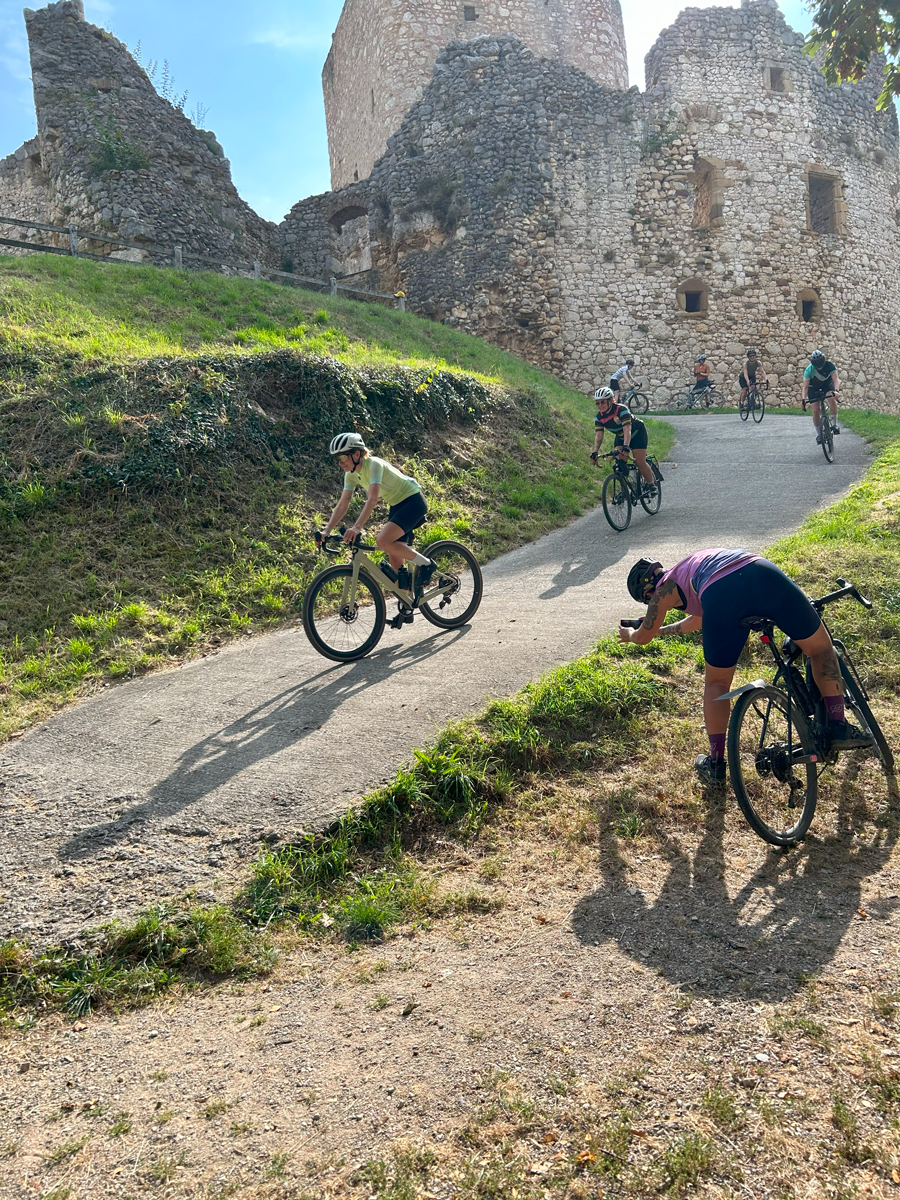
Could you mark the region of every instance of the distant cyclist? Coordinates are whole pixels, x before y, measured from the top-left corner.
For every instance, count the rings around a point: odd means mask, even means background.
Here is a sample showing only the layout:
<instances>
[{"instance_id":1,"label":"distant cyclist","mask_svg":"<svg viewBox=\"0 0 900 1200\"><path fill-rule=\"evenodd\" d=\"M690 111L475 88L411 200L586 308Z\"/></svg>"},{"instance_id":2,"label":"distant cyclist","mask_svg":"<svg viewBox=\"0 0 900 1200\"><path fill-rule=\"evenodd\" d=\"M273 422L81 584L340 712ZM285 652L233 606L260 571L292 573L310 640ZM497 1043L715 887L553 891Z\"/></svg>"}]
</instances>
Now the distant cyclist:
<instances>
[{"instance_id":1,"label":"distant cyclist","mask_svg":"<svg viewBox=\"0 0 900 1200\"><path fill-rule=\"evenodd\" d=\"M742 368L738 381L741 388L740 404L744 405L749 387L767 382L767 376L758 358L757 351L753 348L748 348L746 352L746 359Z\"/></svg>"},{"instance_id":2,"label":"distant cyclist","mask_svg":"<svg viewBox=\"0 0 900 1200\"><path fill-rule=\"evenodd\" d=\"M695 759L695 770L705 784L725 781L725 743L731 703L718 699L730 691L736 664L749 636L749 629L739 623L746 617L768 617L797 644L808 658L828 715L831 746L839 751L871 745L871 738L845 721L842 676L828 631L803 591L771 561L745 550L716 548L697 551L666 571L661 563L642 558L631 568L626 582L633 600L649 605L647 614L638 630L622 625L618 631L619 640L644 645L660 634L675 634L702 629L705 665L704 716L711 751ZM671 625L662 625L666 614L670 609L684 610L689 615Z\"/></svg>"},{"instance_id":3,"label":"distant cyclist","mask_svg":"<svg viewBox=\"0 0 900 1200\"><path fill-rule=\"evenodd\" d=\"M634 358L630 357L626 359L625 364L612 374L609 381L609 387L615 393L621 392L621 383L624 382L631 390L636 390L637 386L637 381L631 376L631 369L635 363Z\"/></svg>"},{"instance_id":4,"label":"distant cyclist","mask_svg":"<svg viewBox=\"0 0 900 1200\"><path fill-rule=\"evenodd\" d=\"M649 497L656 494L655 476L646 459L648 436L646 426L622 403L615 401L612 388L602 387L595 392L596 407L594 449L590 457L596 465L605 433L608 429L614 436L614 447L622 450L621 457L627 458L629 450L645 482L645 494Z\"/></svg>"},{"instance_id":5,"label":"distant cyclist","mask_svg":"<svg viewBox=\"0 0 900 1200\"><path fill-rule=\"evenodd\" d=\"M692 391L700 393L708 389L713 385L710 376L711 369L707 361L707 357L705 353L701 353L695 361L694 370L695 381Z\"/></svg>"},{"instance_id":6,"label":"distant cyclist","mask_svg":"<svg viewBox=\"0 0 900 1200\"><path fill-rule=\"evenodd\" d=\"M813 423L817 434L816 439L817 445L822 443L820 408L821 401L827 399L829 404L833 434L841 434L837 416L837 403L839 392L839 382L836 365L828 359L821 350L814 350L810 356L810 364L804 372L802 391L802 397L804 408L807 401L811 402Z\"/></svg>"},{"instance_id":7,"label":"distant cyclist","mask_svg":"<svg viewBox=\"0 0 900 1200\"><path fill-rule=\"evenodd\" d=\"M338 465L344 473L343 491L324 529L315 533L315 541L319 546L348 510L355 488L359 485L366 489L366 500L357 518L344 534L344 541L350 545L361 534L379 499L383 499L389 506L388 521L375 537L377 547L387 553L391 567L397 572L401 586L411 586L403 577L406 563L411 563L415 570L415 589L419 592L429 583L436 566L431 560L414 550L404 539L427 515L427 506L420 486L415 479L402 473L385 460L371 455L359 433L349 432L336 435L329 445L329 454L336 457Z\"/></svg>"}]
</instances>

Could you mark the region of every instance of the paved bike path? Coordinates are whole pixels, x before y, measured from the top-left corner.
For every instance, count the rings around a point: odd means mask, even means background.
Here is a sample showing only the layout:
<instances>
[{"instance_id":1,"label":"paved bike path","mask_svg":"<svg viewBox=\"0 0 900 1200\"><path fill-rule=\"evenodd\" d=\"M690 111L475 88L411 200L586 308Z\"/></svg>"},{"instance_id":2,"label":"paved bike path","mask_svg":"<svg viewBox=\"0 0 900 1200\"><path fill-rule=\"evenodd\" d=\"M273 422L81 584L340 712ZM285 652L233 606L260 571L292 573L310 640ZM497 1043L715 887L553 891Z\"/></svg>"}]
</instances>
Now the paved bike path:
<instances>
[{"instance_id":1,"label":"paved bike path","mask_svg":"<svg viewBox=\"0 0 900 1200\"><path fill-rule=\"evenodd\" d=\"M336 665L314 653L300 627L242 642L182 668L111 687L0 750L0 817L3 823L0 937L19 932L38 940L70 933L193 887L213 888L258 849L260 836L275 842L320 825L366 789L386 778L450 719L478 709L488 697L509 694L550 667L573 658L635 608L623 586L628 567L641 554L669 563L702 546L721 544L759 549L796 527L808 512L837 498L864 473L871 457L862 440L845 431L836 442L836 462L829 465L814 442L809 418L767 415L762 425L742 424L736 414L672 418L679 440L664 471L663 505L655 518L638 509L622 535L610 530L600 509L486 566L483 605L467 629L440 632L420 618L399 632L388 629L375 652L357 664Z\"/></svg>"}]
</instances>

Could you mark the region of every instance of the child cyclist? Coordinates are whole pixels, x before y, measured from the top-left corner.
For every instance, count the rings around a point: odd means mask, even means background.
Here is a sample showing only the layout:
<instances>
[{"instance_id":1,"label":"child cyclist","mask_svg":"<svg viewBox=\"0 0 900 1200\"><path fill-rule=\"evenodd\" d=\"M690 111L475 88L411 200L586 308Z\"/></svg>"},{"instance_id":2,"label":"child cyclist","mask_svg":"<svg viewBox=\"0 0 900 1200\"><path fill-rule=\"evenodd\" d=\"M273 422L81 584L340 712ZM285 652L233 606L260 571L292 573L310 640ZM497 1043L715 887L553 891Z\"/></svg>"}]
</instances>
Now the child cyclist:
<instances>
[{"instance_id":1,"label":"child cyclist","mask_svg":"<svg viewBox=\"0 0 900 1200\"><path fill-rule=\"evenodd\" d=\"M315 533L316 543L319 547L348 510L355 488L361 484L366 490L366 500L357 518L344 534L344 541L350 545L362 532L380 497L389 505L388 521L374 538L378 548L387 553L391 567L397 572L401 586L409 586L402 574L405 564L410 563L415 571L415 591L420 593L428 584L435 570L435 563L412 548L405 540L406 536L423 521L427 513L427 506L419 484L415 479L402 473L386 461L370 454L360 434L353 432L337 434L330 443L329 454L336 458L339 467L344 473L343 491L324 529Z\"/></svg>"}]
</instances>

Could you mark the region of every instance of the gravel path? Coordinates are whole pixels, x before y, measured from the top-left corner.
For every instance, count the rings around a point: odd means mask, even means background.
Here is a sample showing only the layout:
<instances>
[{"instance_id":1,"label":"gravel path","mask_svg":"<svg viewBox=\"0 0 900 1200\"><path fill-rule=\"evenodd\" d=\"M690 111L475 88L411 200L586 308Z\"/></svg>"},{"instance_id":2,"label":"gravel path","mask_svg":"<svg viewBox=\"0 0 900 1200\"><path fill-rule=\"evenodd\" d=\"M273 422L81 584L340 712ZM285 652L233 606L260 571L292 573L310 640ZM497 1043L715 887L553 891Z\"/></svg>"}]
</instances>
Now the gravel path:
<instances>
[{"instance_id":1,"label":"gravel path","mask_svg":"<svg viewBox=\"0 0 900 1200\"><path fill-rule=\"evenodd\" d=\"M769 416L757 428L733 415L673 418L680 439L667 465L662 511L652 519L639 510L625 534L614 534L599 508L567 527L494 561L485 571L485 599L470 628L439 632L421 620L399 632L387 630L379 648L365 661L345 666L329 663L312 651L300 627L240 643L179 669L109 688L6 746L0 755L0 811L7 834L0 853L5 884L0 902L0 936L20 935L36 942L72 936L86 925L132 914L139 908L196 886L209 899L265 841L274 843L325 822L364 790L390 776L400 763L452 718L471 712L492 696L508 694L549 668L575 657L633 608L623 587L627 567L643 553L668 563L703 545L725 544L761 548L792 529L816 506L831 503L863 474L871 457L862 440L846 431L837 444L837 461L829 466L814 443L809 418Z\"/></svg>"}]
</instances>

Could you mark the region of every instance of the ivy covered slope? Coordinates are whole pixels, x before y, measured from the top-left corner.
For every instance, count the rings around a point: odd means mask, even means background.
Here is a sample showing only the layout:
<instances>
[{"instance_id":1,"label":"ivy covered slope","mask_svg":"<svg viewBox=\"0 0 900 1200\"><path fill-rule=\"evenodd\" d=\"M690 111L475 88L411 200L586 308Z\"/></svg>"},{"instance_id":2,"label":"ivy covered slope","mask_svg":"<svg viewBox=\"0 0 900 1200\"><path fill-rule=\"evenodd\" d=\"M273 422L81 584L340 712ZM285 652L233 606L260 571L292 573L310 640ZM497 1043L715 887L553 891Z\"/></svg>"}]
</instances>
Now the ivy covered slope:
<instances>
[{"instance_id":1,"label":"ivy covered slope","mask_svg":"<svg viewBox=\"0 0 900 1200\"><path fill-rule=\"evenodd\" d=\"M0 653L0 737L95 686L177 660L236 635L298 619L299 597L316 563L309 531L336 500L341 479L323 451L334 432L355 427L383 454L415 473L427 492L431 513L428 536L462 536L485 560L570 519L598 501L600 476L589 465L591 403L556 380L479 340L390 309L246 280L46 257L0 258ZM654 447L664 453L672 439L667 425L654 430Z\"/></svg>"}]
</instances>

